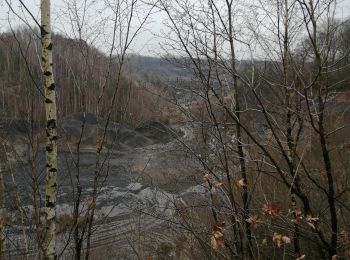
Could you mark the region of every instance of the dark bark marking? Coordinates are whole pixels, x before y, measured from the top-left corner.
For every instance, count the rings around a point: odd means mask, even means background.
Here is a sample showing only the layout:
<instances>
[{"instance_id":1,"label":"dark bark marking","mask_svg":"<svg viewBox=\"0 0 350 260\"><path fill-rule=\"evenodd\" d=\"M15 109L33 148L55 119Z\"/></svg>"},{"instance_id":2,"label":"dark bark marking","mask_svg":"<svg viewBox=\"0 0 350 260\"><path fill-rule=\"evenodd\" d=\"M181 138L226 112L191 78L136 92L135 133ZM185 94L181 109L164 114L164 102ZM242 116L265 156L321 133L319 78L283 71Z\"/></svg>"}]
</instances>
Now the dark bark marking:
<instances>
[{"instance_id":1,"label":"dark bark marking","mask_svg":"<svg viewBox=\"0 0 350 260\"><path fill-rule=\"evenodd\" d=\"M53 83L47 88L50 90L54 90L55 88L55 83Z\"/></svg>"},{"instance_id":2,"label":"dark bark marking","mask_svg":"<svg viewBox=\"0 0 350 260\"><path fill-rule=\"evenodd\" d=\"M46 207L49 208L53 208L55 205L56 204L47 200L46 201Z\"/></svg>"},{"instance_id":3,"label":"dark bark marking","mask_svg":"<svg viewBox=\"0 0 350 260\"><path fill-rule=\"evenodd\" d=\"M42 27L40 28L41 34L42 39L44 37L48 34L50 33L48 32Z\"/></svg>"},{"instance_id":4,"label":"dark bark marking","mask_svg":"<svg viewBox=\"0 0 350 260\"><path fill-rule=\"evenodd\" d=\"M56 119L51 119L47 121L47 128L50 129L57 127L56 126Z\"/></svg>"},{"instance_id":5,"label":"dark bark marking","mask_svg":"<svg viewBox=\"0 0 350 260\"><path fill-rule=\"evenodd\" d=\"M53 150L52 146L51 145L47 145L49 146L46 146L46 151L48 152L52 152Z\"/></svg>"},{"instance_id":6,"label":"dark bark marking","mask_svg":"<svg viewBox=\"0 0 350 260\"><path fill-rule=\"evenodd\" d=\"M45 71L44 74L46 76L51 76L52 74L53 73L49 71Z\"/></svg>"}]
</instances>

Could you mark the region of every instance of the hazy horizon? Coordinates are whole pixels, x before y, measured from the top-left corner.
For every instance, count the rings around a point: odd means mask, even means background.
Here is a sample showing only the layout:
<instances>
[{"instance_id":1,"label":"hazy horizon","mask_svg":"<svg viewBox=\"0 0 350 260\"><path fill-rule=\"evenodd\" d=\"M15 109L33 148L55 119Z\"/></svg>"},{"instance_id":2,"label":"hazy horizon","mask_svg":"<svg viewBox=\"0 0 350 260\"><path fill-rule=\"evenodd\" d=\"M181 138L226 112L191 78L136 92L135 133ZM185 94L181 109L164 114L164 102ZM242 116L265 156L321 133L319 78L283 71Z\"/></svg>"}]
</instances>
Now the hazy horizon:
<instances>
[{"instance_id":1,"label":"hazy horizon","mask_svg":"<svg viewBox=\"0 0 350 260\"><path fill-rule=\"evenodd\" d=\"M83 17L85 7L86 12L83 24L82 35L83 40L105 53L109 53L110 51L112 17L112 13L106 13L108 16L101 16L105 14L103 9L102 2L92 1L80 1L56 0L52 2L52 31L68 38L77 39L77 22L71 14L76 10L76 14L79 18ZM166 54L163 48L165 43L164 35L168 34L169 30L164 24L167 20L165 13L158 10L153 9L146 23L139 32L138 35L132 43L129 52L135 54L146 56L155 57ZM0 0L0 32L10 30L10 25L14 28L21 26L35 26L34 20L25 8L21 5L19 1L5 0ZM350 0L337 1L337 8L336 17L339 19L349 19L350 11ZM22 1L38 22L40 19L39 5L40 1L36 0L30 1ZM244 47L243 48L238 40L237 45L239 59L249 59L249 55ZM141 9L137 11L137 16L131 27L135 29L143 18ZM261 50L256 50L255 57L263 55ZM78 3L73 11L73 2ZM243 2L237 1L237 4L246 4ZM145 11L149 6L143 6ZM8 7L10 3L12 10ZM252 0L249 4L253 4Z\"/></svg>"}]
</instances>

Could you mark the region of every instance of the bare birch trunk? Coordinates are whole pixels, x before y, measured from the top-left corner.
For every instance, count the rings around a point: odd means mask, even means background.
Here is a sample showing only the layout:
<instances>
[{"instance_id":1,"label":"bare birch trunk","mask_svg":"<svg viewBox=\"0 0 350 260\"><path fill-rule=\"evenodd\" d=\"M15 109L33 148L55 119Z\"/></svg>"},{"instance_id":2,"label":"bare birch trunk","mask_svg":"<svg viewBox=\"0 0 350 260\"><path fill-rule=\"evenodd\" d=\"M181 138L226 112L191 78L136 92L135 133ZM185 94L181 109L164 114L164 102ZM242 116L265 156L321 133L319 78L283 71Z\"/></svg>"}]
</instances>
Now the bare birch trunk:
<instances>
[{"instance_id":1,"label":"bare birch trunk","mask_svg":"<svg viewBox=\"0 0 350 260\"><path fill-rule=\"evenodd\" d=\"M43 78L43 85L45 97L46 127L47 142L46 143L46 175L45 198L45 222L44 251L45 259L56 259L55 245L56 245L56 198L57 158L57 117L56 96L54 79L53 74L52 49L53 45L51 37L50 1L51 0L41 0L41 32L42 54Z\"/></svg>"}]
</instances>

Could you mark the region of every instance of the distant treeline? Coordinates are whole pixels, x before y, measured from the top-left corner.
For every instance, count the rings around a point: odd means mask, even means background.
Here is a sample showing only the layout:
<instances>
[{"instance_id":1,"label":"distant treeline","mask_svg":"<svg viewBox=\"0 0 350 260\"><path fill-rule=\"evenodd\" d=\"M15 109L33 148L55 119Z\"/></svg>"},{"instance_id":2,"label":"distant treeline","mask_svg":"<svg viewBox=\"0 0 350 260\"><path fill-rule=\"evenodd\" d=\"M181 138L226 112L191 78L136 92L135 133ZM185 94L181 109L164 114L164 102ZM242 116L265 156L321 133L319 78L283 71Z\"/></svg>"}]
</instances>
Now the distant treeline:
<instances>
[{"instance_id":1,"label":"distant treeline","mask_svg":"<svg viewBox=\"0 0 350 260\"><path fill-rule=\"evenodd\" d=\"M72 113L81 112L96 113L97 101L102 105L102 111L98 112L104 116L110 104L110 96L113 92L118 77L116 57L109 57L83 40L75 39L70 39L54 33L53 38L54 45L53 50L54 73L58 94L58 107L60 115L64 117ZM0 102L1 114L3 118L33 118L33 114L37 120L42 120L44 113L42 102L43 96L41 87L40 48L40 42L36 32L25 29L17 29L16 31L0 33ZM145 60L134 70L128 66L124 69L120 78L121 83L117 93L112 119L123 123L134 124L157 117L160 103L159 98L155 95L161 87L154 84L162 84L158 81L145 78L146 73L139 73L145 68L140 68L141 64L147 64L147 60L162 63L159 59L132 56L132 65L135 60ZM98 101L101 91L108 93Z\"/></svg>"}]
</instances>

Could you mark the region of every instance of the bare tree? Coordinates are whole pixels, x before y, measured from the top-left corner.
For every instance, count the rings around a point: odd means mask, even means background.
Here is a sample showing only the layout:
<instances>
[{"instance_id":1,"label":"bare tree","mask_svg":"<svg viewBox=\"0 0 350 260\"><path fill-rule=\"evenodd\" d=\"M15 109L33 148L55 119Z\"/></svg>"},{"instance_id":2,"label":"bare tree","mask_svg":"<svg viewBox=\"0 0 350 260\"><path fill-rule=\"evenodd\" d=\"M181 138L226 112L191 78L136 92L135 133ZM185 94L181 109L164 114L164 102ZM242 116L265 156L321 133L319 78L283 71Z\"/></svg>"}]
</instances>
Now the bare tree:
<instances>
[{"instance_id":1,"label":"bare tree","mask_svg":"<svg viewBox=\"0 0 350 260\"><path fill-rule=\"evenodd\" d=\"M190 1L161 1L160 6L168 15L170 32L167 36L170 53L188 57L188 59L177 59L180 63L188 66L193 72L197 86L193 91L206 105L208 117L216 130L211 133L218 144L213 155L218 155L218 161L211 168L207 158L197 157L207 172L204 176L211 190L214 183L219 181L223 192L229 194L234 172L228 163L230 153L238 155L242 171L243 161L254 175L251 180L258 180L264 176L264 184L275 178L283 184L278 191L280 201L287 195L290 199L291 207L287 210L293 215L294 221L283 220L285 228L294 235L289 238L284 231L276 226L267 226L268 230L275 229L273 239L281 247L281 241L294 244L294 256L298 258L303 256L302 243L313 241L320 252L327 252L330 258L336 255L337 241L337 221L334 176L331 167L332 160L326 138L326 113L332 113L332 107L329 103L335 93L336 82L330 83L330 67L335 65L339 60L328 63L332 37L339 27L334 25L334 11L337 5L332 1L325 3L301 3L294 1L262 2L252 7L262 11L264 19L260 20L259 13L256 13L257 22L254 26L247 18L245 33L234 32L232 20L235 16L241 16L247 6L237 4L233 6L231 1L213 2L197 4ZM242 223L250 223L246 227L246 237L249 245L249 237L258 239L259 232L249 235L252 227L262 222L257 211L250 213L248 201L254 205L259 201L264 201L263 214L272 216L280 211L280 204L268 201L272 194L268 188L263 190L263 194L255 194L257 181L249 182L242 172L238 185L243 189L243 200L242 211L238 211L235 191L229 197L231 212L225 216L231 218L232 233L225 239L233 240L231 253L236 251L240 255L247 253L252 256L248 246L242 247L244 243L240 225L234 219L242 219ZM305 158L309 132L312 128L319 136L319 143L327 181L324 189L322 180L313 176L314 165L308 163ZM326 207L331 211L329 220L322 212L317 198L310 194L310 190L303 185L305 181L320 195L325 193L328 201ZM232 42L237 42L245 46L250 60L241 62L238 70L233 62L237 62ZM311 51L310 56L299 59L297 42L303 40L303 32L310 36L307 41ZM235 134L236 146L231 147L223 140L230 121L236 125ZM266 55L265 62L253 56L255 44L262 47L262 55ZM330 224L331 230L323 229L316 216L322 216L322 220ZM217 116L224 113L230 119L226 122ZM324 22L325 31L321 32L316 30ZM254 254L260 253L260 245L255 245ZM234 92L230 95L221 92L227 88ZM214 220L221 216L213 210ZM314 79L308 82L306 72ZM235 20L242 27L242 20ZM235 85L235 79L237 87L229 88L231 84ZM226 179L222 179L222 173L226 173ZM304 23L308 29L301 29ZM303 223L309 224L310 231ZM247 37L247 31L253 33ZM309 57L316 62L311 63ZM233 101L231 105L227 100Z\"/></svg>"}]
</instances>

